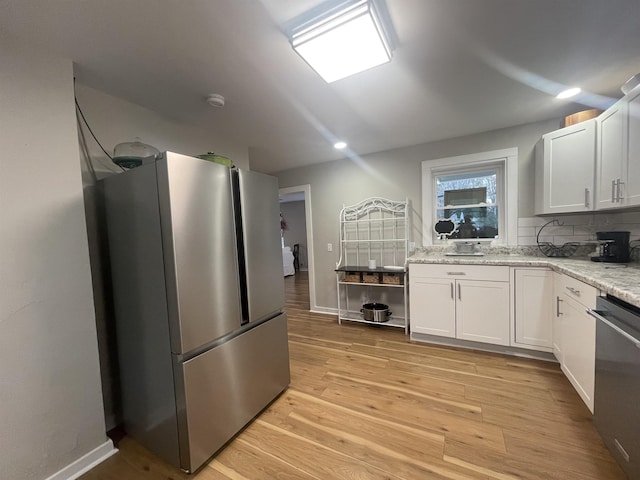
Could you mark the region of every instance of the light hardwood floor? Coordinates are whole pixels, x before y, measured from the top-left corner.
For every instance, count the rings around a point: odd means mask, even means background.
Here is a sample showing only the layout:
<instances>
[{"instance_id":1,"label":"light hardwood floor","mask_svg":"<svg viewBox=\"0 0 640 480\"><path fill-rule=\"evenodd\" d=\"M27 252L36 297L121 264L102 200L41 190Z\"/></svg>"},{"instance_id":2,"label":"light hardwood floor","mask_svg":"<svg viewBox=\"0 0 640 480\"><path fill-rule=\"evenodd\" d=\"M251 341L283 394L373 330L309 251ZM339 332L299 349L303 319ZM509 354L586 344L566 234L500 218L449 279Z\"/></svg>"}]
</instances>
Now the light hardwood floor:
<instances>
[{"instance_id":1,"label":"light hardwood floor","mask_svg":"<svg viewBox=\"0 0 640 480\"><path fill-rule=\"evenodd\" d=\"M83 476L82 480L273 479L447 479L613 480L626 478L602 443L592 423L591 416L556 364L493 354L410 343L404 333L396 329L355 324L337 325L335 317L309 313L307 274L303 272L285 279L292 377L290 387L223 450L195 475L186 475L160 461L127 436L118 441L120 452Z\"/></svg>"}]
</instances>

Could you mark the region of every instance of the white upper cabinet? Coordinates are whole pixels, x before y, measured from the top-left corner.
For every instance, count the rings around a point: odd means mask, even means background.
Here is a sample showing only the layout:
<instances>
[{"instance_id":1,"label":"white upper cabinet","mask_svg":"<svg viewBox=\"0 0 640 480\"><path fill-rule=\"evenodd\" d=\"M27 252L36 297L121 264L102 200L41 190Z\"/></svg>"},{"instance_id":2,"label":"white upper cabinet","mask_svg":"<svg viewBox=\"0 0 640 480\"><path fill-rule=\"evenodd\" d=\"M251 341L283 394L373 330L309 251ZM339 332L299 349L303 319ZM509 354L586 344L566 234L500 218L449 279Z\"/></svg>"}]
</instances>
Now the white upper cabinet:
<instances>
[{"instance_id":1,"label":"white upper cabinet","mask_svg":"<svg viewBox=\"0 0 640 480\"><path fill-rule=\"evenodd\" d=\"M635 88L625 99L627 103L627 143L627 177L625 206L635 206L640 205L640 88Z\"/></svg>"},{"instance_id":2,"label":"white upper cabinet","mask_svg":"<svg viewBox=\"0 0 640 480\"><path fill-rule=\"evenodd\" d=\"M579 123L544 135L536 147L535 202L535 214L571 213L631 207L640 205L640 85L595 119Z\"/></svg>"},{"instance_id":3,"label":"white upper cabinet","mask_svg":"<svg viewBox=\"0 0 640 480\"><path fill-rule=\"evenodd\" d=\"M615 208L620 206L620 191L623 187L625 169L623 141L623 136L626 110L624 102L620 101L615 104L597 118L598 133L597 138L597 193L596 197L597 209Z\"/></svg>"},{"instance_id":4,"label":"white upper cabinet","mask_svg":"<svg viewBox=\"0 0 640 480\"><path fill-rule=\"evenodd\" d=\"M605 209L635 206L640 204L640 88L636 88L598 117L598 139L596 180L598 185L596 199L596 209Z\"/></svg>"},{"instance_id":5,"label":"white upper cabinet","mask_svg":"<svg viewBox=\"0 0 640 480\"><path fill-rule=\"evenodd\" d=\"M592 119L544 135L536 150L536 191L535 214L563 213L592 211L594 207L594 177L596 154L596 120Z\"/></svg>"}]
</instances>

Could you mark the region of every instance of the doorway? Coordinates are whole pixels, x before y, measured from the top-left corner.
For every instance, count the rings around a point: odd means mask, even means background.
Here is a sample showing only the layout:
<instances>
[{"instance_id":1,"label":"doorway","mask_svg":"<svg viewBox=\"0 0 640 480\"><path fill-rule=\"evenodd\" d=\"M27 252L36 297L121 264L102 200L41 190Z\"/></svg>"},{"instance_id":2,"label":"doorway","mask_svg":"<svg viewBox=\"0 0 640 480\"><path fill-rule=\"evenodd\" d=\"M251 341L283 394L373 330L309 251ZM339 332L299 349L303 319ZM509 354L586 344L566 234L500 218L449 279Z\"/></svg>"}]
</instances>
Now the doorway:
<instances>
[{"instance_id":1,"label":"doorway","mask_svg":"<svg viewBox=\"0 0 640 480\"><path fill-rule=\"evenodd\" d=\"M304 213L304 222L306 233L306 244L304 250L300 255L301 264L301 268L308 270L309 295L310 309L313 311L316 307L316 302L315 289L313 236L311 206L311 189L309 184L283 188L279 189L280 202L283 203L295 201L304 203L304 208L300 210Z\"/></svg>"}]
</instances>

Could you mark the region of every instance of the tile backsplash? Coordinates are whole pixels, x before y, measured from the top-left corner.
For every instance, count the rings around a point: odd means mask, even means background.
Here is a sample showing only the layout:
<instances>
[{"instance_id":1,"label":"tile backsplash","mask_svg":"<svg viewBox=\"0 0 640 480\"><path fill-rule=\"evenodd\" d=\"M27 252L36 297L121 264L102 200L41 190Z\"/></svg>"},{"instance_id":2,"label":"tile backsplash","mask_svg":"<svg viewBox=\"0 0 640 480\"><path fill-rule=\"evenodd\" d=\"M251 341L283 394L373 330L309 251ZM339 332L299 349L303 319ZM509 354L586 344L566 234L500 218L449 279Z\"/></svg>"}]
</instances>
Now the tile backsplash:
<instances>
[{"instance_id":1,"label":"tile backsplash","mask_svg":"<svg viewBox=\"0 0 640 480\"><path fill-rule=\"evenodd\" d=\"M548 222L555 219L558 223L545 226L540 235L540 241L550 242L556 245L561 245L567 242L579 242L586 243L596 240L596 232L603 231L630 231L631 246L640 245L640 211L630 211L626 212L582 214L578 215L562 215L539 217L524 217L518 219L518 246L536 245L536 236L542 227ZM637 261L640 248L633 250L632 257ZM596 251L595 243L592 251Z\"/></svg>"}]
</instances>

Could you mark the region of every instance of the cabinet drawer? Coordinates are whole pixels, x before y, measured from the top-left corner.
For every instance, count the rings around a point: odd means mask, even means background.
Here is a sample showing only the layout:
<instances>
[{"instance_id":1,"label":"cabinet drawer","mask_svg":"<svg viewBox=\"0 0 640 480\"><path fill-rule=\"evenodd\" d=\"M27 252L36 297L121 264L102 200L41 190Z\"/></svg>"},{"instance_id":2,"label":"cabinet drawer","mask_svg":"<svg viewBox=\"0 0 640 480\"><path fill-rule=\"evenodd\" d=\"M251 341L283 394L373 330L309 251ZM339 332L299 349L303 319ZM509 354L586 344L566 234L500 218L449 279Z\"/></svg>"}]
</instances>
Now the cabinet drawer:
<instances>
[{"instance_id":1,"label":"cabinet drawer","mask_svg":"<svg viewBox=\"0 0 640 480\"><path fill-rule=\"evenodd\" d=\"M474 280L497 281L509 282L509 266L503 266L468 265L448 264L411 264L409 268L410 270L410 278L448 278L453 280L458 279Z\"/></svg>"},{"instance_id":2,"label":"cabinet drawer","mask_svg":"<svg viewBox=\"0 0 640 480\"><path fill-rule=\"evenodd\" d=\"M596 298L598 295L598 290L594 287L587 284L581 281L564 274L560 277L560 291L584 306L586 308L595 308Z\"/></svg>"}]
</instances>

